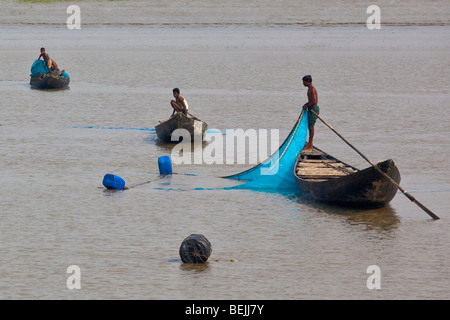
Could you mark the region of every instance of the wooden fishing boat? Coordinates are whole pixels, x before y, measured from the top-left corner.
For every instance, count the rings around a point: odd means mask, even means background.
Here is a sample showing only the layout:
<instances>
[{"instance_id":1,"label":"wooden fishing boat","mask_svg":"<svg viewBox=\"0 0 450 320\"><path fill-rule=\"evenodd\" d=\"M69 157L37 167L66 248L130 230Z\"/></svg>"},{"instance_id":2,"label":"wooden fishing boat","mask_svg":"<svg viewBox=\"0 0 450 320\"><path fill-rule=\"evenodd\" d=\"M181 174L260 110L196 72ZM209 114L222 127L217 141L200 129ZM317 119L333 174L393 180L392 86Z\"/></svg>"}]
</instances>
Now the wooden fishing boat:
<instances>
[{"instance_id":1,"label":"wooden fishing boat","mask_svg":"<svg viewBox=\"0 0 450 320\"><path fill-rule=\"evenodd\" d=\"M64 89L68 87L70 82L70 77L65 73L59 74L59 72L49 72L45 74L38 73L30 79L30 84L32 88L37 89Z\"/></svg>"},{"instance_id":2,"label":"wooden fishing boat","mask_svg":"<svg viewBox=\"0 0 450 320\"><path fill-rule=\"evenodd\" d=\"M302 195L305 199L348 205L377 207L378 206L383 206L391 201L397 193L398 188L372 166L362 170L360 170L333 157L317 148L310 151L302 151L298 156L294 169L295 178ZM390 159L377 164L380 169L398 184L400 181L400 173L393 160Z\"/></svg>"},{"instance_id":3,"label":"wooden fishing boat","mask_svg":"<svg viewBox=\"0 0 450 320\"><path fill-rule=\"evenodd\" d=\"M181 112L177 112L176 114L172 116L167 120L159 124L155 127L158 138L162 141L168 143L176 143L182 141L182 136L178 139L176 138L172 142L172 133L177 129L184 129L188 131L192 142L195 139L200 139L201 142L205 135L208 125L203 121L194 116L189 114L187 116Z\"/></svg>"}]
</instances>

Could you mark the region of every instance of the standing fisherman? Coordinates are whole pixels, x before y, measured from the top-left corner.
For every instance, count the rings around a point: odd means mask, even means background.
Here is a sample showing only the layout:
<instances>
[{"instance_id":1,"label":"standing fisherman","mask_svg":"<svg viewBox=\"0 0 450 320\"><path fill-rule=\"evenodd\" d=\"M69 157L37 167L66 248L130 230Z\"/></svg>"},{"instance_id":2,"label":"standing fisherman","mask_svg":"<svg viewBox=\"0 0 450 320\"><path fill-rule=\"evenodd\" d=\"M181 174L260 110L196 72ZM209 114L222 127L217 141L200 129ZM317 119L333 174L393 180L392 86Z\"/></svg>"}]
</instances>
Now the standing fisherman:
<instances>
[{"instance_id":1,"label":"standing fisherman","mask_svg":"<svg viewBox=\"0 0 450 320\"><path fill-rule=\"evenodd\" d=\"M308 109L308 118L309 138L309 142L305 145L304 150L312 150L313 148L314 126L318 117L310 111L312 110L318 115L320 110L318 104L318 96L317 91L312 84L312 79L311 75L307 75L302 78L303 84L306 87L308 87L307 96L309 101L302 106L303 110Z\"/></svg>"}]
</instances>

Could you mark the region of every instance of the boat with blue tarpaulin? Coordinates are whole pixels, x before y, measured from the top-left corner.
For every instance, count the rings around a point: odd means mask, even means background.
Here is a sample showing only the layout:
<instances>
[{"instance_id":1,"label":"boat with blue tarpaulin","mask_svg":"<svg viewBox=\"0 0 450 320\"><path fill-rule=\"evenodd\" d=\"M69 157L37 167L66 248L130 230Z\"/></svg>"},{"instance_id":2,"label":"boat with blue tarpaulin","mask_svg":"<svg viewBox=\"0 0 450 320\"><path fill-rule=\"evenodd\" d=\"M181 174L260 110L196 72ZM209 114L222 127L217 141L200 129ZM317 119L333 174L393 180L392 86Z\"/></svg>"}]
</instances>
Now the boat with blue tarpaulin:
<instances>
[{"instance_id":1,"label":"boat with blue tarpaulin","mask_svg":"<svg viewBox=\"0 0 450 320\"><path fill-rule=\"evenodd\" d=\"M68 74L64 71L54 70L49 70L46 65L45 61L41 60L36 60L31 67L30 82L31 87L35 89L64 89L68 87L70 82L70 78Z\"/></svg>"}]
</instances>

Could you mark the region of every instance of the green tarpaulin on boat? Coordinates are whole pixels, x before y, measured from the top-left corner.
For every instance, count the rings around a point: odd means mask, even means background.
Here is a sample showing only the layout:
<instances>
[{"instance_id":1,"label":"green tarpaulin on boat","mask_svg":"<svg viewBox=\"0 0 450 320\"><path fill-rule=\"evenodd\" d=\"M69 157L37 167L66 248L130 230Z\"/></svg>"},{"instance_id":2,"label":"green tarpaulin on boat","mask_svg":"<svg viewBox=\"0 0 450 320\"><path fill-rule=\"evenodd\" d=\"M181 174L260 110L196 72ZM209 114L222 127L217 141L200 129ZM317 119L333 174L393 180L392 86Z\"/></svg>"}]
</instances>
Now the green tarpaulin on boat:
<instances>
[{"instance_id":1,"label":"green tarpaulin on boat","mask_svg":"<svg viewBox=\"0 0 450 320\"><path fill-rule=\"evenodd\" d=\"M296 182L294 174L294 169L296 158L303 148L306 142L306 138L308 129L308 121L307 112L302 111L298 119L290 133L284 142L277 151L270 158L250 169L235 175L223 177L226 178L247 181L246 183L233 187L241 189L296 189Z\"/></svg>"}]
</instances>

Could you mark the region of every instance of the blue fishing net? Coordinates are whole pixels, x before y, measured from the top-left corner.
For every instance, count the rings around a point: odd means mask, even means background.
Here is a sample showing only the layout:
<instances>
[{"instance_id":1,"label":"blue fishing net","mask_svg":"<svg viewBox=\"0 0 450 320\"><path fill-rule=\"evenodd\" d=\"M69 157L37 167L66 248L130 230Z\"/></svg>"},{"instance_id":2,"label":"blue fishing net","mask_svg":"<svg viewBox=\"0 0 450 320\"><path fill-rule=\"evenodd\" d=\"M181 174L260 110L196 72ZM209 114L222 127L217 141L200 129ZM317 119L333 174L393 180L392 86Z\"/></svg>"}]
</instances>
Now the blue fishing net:
<instances>
[{"instance_id":1,"label":"blue fishing net","mask_svg":"<svg viewBox=\"0 0 450 320\"><path fill-rule=\"evenodd\" d=\"M45 61L41 60L36 60L33 64L31 68L31 78L32 78L38 73L45 74L49 72L49 69L48 69L46 64Z\"/></svg>"},{"instance_id":2,"label":"blue fishing net","mask_svg":"<svg viewBox=\"0 0 450 320\"><path fill-rule=\"evenodd\" d=\"M224 177L225 178L247 181L246 183L233 187L240 189L296 189L296 182L294 174L294 169L296 158L305 145L308 127L308 121L307 112L302 111L298 119L290 133L277 152L263 162L252 168L238 174Z\"/></svg>"}]
</instances>

